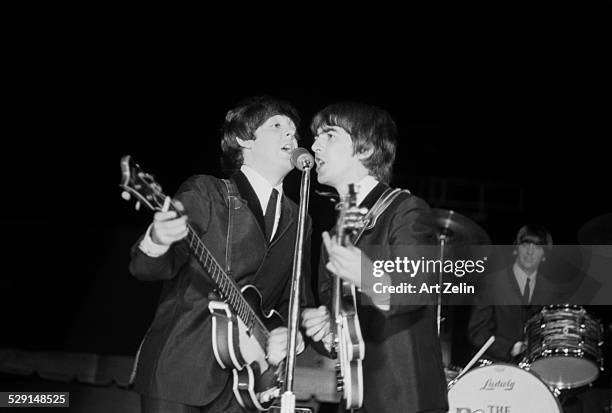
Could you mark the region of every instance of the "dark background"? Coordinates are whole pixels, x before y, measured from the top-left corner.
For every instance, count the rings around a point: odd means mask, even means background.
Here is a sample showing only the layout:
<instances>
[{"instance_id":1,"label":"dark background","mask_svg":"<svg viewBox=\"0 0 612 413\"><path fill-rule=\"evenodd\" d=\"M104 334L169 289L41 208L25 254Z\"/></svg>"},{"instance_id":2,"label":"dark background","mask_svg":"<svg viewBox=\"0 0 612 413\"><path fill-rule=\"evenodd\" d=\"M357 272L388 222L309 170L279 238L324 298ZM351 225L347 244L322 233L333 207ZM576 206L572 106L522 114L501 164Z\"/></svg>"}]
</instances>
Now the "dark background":
<instances>
[{"instance_id":1,"label":"dark background","mask_svg":"<svg viewBox=\"0 0 612 413\"><path fill-rule=\"evenodd\" d=\"M198 173L219 175L219 131L225 112L243 97L264 93L291 100L303 115L301 146L310 147L309 119L326 104L341 100L358 100L387 108L399 126L400 138L394 184L411 189L435 207L455 210L482 226L495 244L510 244L518 227L531 220L548 226L557 244L576 244L578 229L590 219L612 211L609 177L610 99L609 12L603 9L537 8L487 10L465 9L403 9L360 3L331 8L317 5L280 9L268 14L237 13L237 6L178 14L162 11L86 11L78 16L65 10L16 9L3 12L0 32L2 64L0 102L3 201L0 213L2 264L0 283L0 347L133 355L153 315L160 285L138 282L127 273L128 250L151 220L150 212L136 212L120 198L119 157L129 153L172 194L187 176ZM313 195L310 208L316 232L329 228L334 219L329 203ZM298 174L290 174L286 191L296 200Z\"/></svg>"}]
</instances>

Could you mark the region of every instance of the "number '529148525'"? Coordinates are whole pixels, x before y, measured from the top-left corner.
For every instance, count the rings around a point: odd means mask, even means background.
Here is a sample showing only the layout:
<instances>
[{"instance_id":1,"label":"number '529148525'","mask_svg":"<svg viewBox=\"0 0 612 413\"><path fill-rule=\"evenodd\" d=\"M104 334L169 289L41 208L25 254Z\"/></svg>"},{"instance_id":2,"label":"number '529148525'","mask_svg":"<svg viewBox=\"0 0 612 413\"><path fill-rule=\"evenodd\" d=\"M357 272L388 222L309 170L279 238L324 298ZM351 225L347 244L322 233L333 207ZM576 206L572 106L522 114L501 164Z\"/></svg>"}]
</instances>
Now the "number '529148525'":
<instances>
[{"instance_id":1,"label":"number '529148525'","mask_svg":"<svg viewBox=\"0 0 612 413\"><path fill-rule=\"evenodd\" d=\"M58 407L62 406L69 407L69 392L51 392L47 393L43 392L0 392L0 406L31 405L52 405Z\"/></svg>"}]
</instances>

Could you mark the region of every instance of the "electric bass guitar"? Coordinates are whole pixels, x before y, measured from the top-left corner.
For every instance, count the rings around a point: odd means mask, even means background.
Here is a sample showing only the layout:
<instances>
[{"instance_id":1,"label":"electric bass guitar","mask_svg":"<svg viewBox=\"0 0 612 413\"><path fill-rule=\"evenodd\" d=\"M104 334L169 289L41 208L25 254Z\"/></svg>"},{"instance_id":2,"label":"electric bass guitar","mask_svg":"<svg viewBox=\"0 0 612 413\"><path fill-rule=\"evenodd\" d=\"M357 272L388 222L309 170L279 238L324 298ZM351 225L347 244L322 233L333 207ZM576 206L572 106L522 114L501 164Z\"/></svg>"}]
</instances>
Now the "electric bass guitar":
<instances>
[{"instance_id":1,"label":"electric bass guitar","mask_svg":"<svg viewBox=\"0 0 612 413\"><path fill-rule=\"evenodd\" d=\"M280 394L284 377L284 361L277 366L270 365L266 359L266 351L270 330L281 325L283 320L279 313L274 310L267 313L262 309L262 296L255 287L248 285L241 289L232 277L226 273L198 236L192 227L188 224L188 234L185 240L191 253L217 286L216 294L220 299L209 301L209 310L212 315L212 336L214 355L220 366L225 369L233 369L233 389L236 399L242 407L251 410L268 410L274 401ZM120 185L124 190L123 196L127 201L134 196L137 210L142 204L154 211L161 211L166 198L161 187L150 174L145 173L128 155L121 159L122 181ZM171 205L170 209L181 215L181 212Z\"/></svg>"},{"instance_id":2,"label":"electric bass guitar","mask_svg":"<svg viewBox=\"0 0 612 413\"><path fill-rule=\"evenodd\" d=\"M341 403L346 410L357 409L361 407L363 402L363 380L362 363L365 353L365 345L363 341L357 311L356 288L354 284L343 280L337 276L333 276L332 317L331 330L333 334L333 349L337 358L336 371L337 389L341 394ZM355 237L363 225L362 214L356 207L356 194L354 185L350 183L348 195L342 197L340 202L336 207L339 211L336 229L338 240L343 246L355 242Z\"/></svg>"}]
</instances>

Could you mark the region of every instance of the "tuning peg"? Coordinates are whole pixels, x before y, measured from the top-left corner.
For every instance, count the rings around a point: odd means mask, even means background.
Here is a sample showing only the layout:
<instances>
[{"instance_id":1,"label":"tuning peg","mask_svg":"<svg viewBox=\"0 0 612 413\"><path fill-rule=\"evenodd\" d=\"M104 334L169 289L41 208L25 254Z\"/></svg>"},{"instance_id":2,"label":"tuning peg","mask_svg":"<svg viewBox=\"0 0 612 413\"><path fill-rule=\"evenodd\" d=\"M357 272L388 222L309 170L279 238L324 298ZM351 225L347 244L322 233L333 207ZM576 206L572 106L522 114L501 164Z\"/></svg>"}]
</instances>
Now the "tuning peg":
<instances>
[{"instance_id":1,"label":"tuning peg","mask_svg":"<svg viewBox=\"0 0 612 413\"><path fill-rule=\"evenodd\" d=\"M137 201L135 205L135 210L138 211L139 211L140 207L140 201Z\"/></svg>"},{"instance_id":2,"label":"tuning peg","mask_svg":"<svg viewBox=\"0 0 612 413\"><path fill-rule=\"evenodd\" d=\"M338 392L342 392L344 388L344 380L342 379L337 379L336 388Z\"/></svg>"},{"instance_id":3,"label":"tuning peg","mask_svg":"<svg viewBox=\"0 0 612 413\"><path fill-rule=\"evenodd\" d=\"M131 197L130 193L126 191L123 191L121 194L121 196L124 200L129 201Z\"/></svg>"}]
</instances>

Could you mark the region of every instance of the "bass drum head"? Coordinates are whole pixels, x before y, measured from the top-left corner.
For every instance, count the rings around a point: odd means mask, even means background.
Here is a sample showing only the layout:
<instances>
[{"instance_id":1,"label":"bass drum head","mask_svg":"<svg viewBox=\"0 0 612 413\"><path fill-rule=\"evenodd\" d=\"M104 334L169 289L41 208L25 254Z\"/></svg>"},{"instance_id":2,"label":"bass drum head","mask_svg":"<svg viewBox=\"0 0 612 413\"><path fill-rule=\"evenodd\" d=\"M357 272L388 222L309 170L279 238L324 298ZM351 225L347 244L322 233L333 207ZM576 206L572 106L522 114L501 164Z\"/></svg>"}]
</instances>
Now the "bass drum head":
<instances>
[{"instance_id":1,"label":"bass drum head","mask_svg":"<svg viewBox=\"0 0 612 413\"><path fill-rule=\"evenodd\" d=\"M518 412L563 413L557 398L551 392L544 382L534 375L516 366L502 363L497 363L491 365L475 368L457 380L448 393L450 413Z\"/></svg>"}]
</instances>

